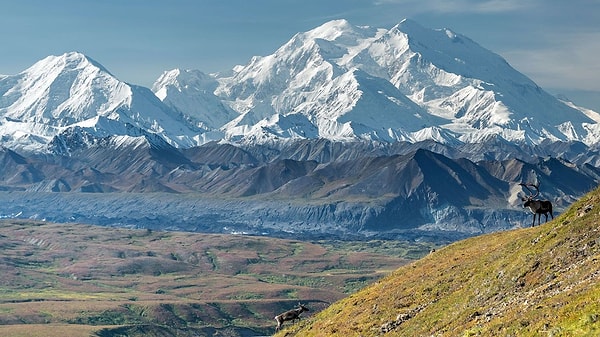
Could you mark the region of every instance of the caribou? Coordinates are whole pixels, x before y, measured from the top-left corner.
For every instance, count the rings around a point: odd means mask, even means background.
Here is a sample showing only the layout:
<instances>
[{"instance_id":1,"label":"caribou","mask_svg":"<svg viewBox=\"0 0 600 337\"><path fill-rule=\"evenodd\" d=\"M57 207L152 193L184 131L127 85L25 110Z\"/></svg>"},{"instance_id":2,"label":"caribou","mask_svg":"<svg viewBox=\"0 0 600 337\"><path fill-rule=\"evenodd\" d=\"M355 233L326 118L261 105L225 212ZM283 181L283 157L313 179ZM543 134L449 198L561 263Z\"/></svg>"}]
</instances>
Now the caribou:
<instances>
[{"instance_id":1,"label":"caribou","mask_svg":"<svg viewBox=\"0 0 600 337\"><path fill-rule=\"evenodd\" d=\"M539 182L537 185L532 183L524 184L526 183L522 183L518 185L525 187L529 191L530 195L521 198L523 202L523 208L529 208L533 214L533 220L532 227L535 226L536 214L538 218L538 225L542 224L541 223L541 215L544 214L547 223L548 219L548 213L550 213L551 218L554 218L553 214L552 203L548 200L544 200L534 199L540 194L539 187ZM529 186L536 188L535 196Z\"/></svg>"},{"instance_id":2,"label":"caribou","mask_svg":"<svg viewBox=\"0 0 600 337\"><path fill-rule=\"evenodd\" d=\"M275 316L275 318L274 318L277 322L276 332L277 331L279 331L285 321L292 321L293 324L296 319L300 320L300 314L305 311L310 311L309 309L300 303L298 303L298 307L294 309L285 312L279 315Z\"/></svg>"}]
</instances>

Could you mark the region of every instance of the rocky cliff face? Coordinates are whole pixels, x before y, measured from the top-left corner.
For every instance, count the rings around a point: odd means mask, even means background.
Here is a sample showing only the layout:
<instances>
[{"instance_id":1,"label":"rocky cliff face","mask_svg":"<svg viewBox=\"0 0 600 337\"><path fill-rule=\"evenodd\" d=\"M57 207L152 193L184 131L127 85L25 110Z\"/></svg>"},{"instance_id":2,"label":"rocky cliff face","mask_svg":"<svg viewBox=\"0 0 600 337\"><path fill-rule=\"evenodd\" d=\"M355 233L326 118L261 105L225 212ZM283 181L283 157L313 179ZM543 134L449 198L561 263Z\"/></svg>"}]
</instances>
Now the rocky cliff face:
<instances>
[{"instance_id":1,"label":"rocky cliff face","mask_svg":"<svg viewBox=\"0 0 600 337\"><path fill-rule=\"evenodd\" d=\"M115 138L77 151L68 157L57 155L20 155L9 149L0 150L0 159L4 168L0 175L0 189L8 192L0 193L4 199L0 217L40 217L54 221L78 221L109 225L126 225L214 232L237 232L302 237L404 237L429 236L437 238L465 236L530 225L531 215L521 208L520 195L524 194L518 183L528 181L540 182L544 198L551 198L557 212L598 183L600 170L586 163L579 164L551 158L526 161L519 159L472 161L460 156L456 158L442 154L423 148L407 143L405 147L373 147L373 143L359 143L349 147L347 143L304 142L278 150L259 151L254 147L245 149L229 145L210 144L182 151L169 147L156 147L143 136L136 142L115 143ZM357 155L366 149L372 149L371 156Z\"/></svg>"}]
</instances>

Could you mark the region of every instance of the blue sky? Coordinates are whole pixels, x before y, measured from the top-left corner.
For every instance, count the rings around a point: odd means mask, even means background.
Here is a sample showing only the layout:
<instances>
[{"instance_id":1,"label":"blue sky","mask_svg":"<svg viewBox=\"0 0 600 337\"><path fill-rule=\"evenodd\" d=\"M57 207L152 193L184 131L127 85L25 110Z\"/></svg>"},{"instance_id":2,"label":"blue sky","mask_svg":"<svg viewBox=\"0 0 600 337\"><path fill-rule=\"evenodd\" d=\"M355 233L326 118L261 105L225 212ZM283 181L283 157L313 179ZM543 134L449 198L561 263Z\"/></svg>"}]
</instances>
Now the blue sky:
<instances>
[{"instance_id":1,"label":"blue sky","mask_svg":"<svg viewBox=\"0 0 600 337\"><path fill-rule=\"evenodd\" d=\"M101 63L118 78L129 83L150 86L163 71L175 68L197 69L207 72L227 70L238 64L245 64L253 55L269 55L296 33L309 30L330 20L344 18L353 24L389 28L405 18L410 18L429 28L449 28L470 38L507 59L510 64L552 93L563 92L578 103L600 111L600 11L600 0L297 0L19 0L1 4L0 23L2 52L0 56L0 74L17 74L48 55L57 55L70 51L82 52Z\"/></svg>"}]
</instances>

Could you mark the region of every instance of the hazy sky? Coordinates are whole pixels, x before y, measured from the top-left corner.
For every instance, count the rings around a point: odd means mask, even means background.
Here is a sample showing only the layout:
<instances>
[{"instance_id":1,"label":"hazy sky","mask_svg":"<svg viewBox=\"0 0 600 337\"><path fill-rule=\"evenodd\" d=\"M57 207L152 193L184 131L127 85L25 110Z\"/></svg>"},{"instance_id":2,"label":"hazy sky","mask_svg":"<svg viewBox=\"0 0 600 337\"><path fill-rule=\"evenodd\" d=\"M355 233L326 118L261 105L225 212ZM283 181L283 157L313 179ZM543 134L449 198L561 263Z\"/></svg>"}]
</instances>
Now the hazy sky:
<instances>
[{"instance_id":1,"label":"hazy sky","mask_svg":"<svg viewBox=\"0 0 600 337\"><path fill-rule=\"evenodd\" d=\"M351 24L390 28L405 18L410 18L429 28L449 28L470 38L502 56L514 67L551 92L589 91L586 99L597 99L600 105L600 0L317 0L44 0L5 0L0 11L1 48L0 59L0 74L17 74L48 55L57 55L70 51L80 51L101 63L118 78L129 83L151 86L163 71L175 68L198 69L208 73L230 69L237 64L246 64L253 55L269 55L296 33L309 30L333 19L346 18Z\"/></svg>"}]
</instances>

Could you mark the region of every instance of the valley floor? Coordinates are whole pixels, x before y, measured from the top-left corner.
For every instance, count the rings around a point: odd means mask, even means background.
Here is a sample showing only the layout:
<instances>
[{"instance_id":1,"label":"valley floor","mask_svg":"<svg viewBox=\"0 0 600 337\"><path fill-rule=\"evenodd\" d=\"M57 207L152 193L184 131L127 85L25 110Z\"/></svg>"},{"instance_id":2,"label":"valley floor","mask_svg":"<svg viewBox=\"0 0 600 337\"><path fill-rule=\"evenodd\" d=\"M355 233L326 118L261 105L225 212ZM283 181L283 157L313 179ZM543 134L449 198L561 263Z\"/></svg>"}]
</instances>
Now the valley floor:
<instances>
[{"instance_id":1,"label":"valley floor","mask_svg":"<svg viewBox=\"0 0 600 337\"><path fill-rule=\"evenodd\" d=\"M0 267L3 271L0 281L0 335L5 336L34 336L52 331L52 335L79 336L94 333L98 336L108 336L111 331L127 331L128 336L150 336L171 333L204 335L218 330L233 336L273 333L275 315L293 307L300 301L310 306L313 313L384 276L404 264L429 252L433 244L378 240L358 242L327 241L311 242L241 235L201 234L186 232L115 228L77 224L59 224L37 220L0 220Z\"/></svg>"}]
</instances>

